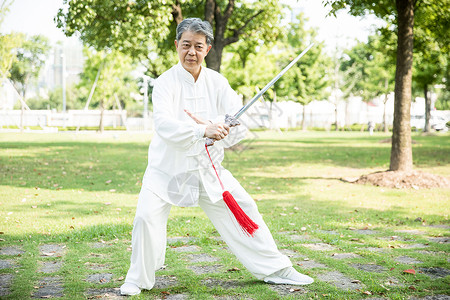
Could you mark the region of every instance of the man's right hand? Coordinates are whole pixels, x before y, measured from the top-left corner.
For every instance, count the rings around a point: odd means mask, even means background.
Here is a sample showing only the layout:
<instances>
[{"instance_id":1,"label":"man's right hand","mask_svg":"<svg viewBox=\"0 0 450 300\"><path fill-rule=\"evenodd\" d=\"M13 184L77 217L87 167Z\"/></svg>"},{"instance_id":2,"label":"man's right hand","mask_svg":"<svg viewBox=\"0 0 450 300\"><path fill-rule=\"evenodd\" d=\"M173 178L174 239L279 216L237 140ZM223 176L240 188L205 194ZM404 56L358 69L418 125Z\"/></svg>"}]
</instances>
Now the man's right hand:
<instances>
[{"instance_id":1,"label":"man's right hand","mask_svg":"<svg viewBox=\"0 0 450 300\"><path fill-rule=\"evenodd\" d=\"M217 123L215 124L208 124L206 128L204 137L212 138L213 139L217 141L224 139L229 133L230 129L230 128L227 124L223 123Z\"/></svg>"},{"instance_id":2,"label":"man's right hand","mask_svg":"<svg viewBox=\"0 0 450 300\"><path fill-rule=\"evenodd\" d=\"M226 137L229 133L230 129L230 126L224 123L218 123L214 124L210 121L203 120L203 119L195 115L186 109L183 110L188 114L189 118L190 117L198 124L200 124L207 125L204 136L205 137L213 139L217 141L222 139Z\"/></svg>"}]
</instances>

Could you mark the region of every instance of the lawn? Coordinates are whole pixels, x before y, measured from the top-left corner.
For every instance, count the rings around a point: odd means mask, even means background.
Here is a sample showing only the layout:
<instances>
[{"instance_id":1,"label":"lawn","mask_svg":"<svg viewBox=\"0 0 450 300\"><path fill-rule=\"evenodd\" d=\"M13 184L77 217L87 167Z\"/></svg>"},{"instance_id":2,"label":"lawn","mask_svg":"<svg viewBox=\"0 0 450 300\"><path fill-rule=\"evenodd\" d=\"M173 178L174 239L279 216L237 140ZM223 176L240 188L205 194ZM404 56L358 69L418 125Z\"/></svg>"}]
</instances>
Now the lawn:
<instances>
[{"instance_id":1,"label":"lawn","mask_svg":"<svg viewBox=\"0 0 450 300\"><path fill-rule=\"evenodd\" d=\"M298 270L315 278L317 282L307 287L275 287L256 281L229 252L206 216L199 208L172 208L168 228L169 244L166 257L166 269L156 272L160 283L155 289L143 293L135 299L304 299L363 299L373 297L400 299L430 295L450 295L449 231L450 189L421 189L401 190L347 183L339 179L389 169L390 144L381 142L390 136L378 133L371 136L363 132L310 132L294 131L281 133L254 131L240 147L226 153L224 164L254 198L280 249L287 253ZM97 298L106 293L116 294L129 266L131 232L136 203L147 161L147 151L151 136L124 132L108 132L103 134L66 132L57 134L0 133L0 260L0 297L7 299L28 299L32 297L61 296L65 299ZM450 134L427 135L414 134L413 153L415 168L450 178ZM49 271L47 266L60 266ZM344 287L336 279L348 283Z\"/></svg>"}]
</instances>

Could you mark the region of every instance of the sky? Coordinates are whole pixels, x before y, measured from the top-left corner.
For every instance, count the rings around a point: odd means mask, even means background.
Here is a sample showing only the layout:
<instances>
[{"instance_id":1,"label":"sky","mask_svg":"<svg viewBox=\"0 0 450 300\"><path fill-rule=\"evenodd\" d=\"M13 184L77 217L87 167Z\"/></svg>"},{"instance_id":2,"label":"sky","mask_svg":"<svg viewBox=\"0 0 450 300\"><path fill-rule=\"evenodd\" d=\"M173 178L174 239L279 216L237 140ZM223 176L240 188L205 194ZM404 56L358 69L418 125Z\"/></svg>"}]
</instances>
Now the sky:
<instances>
[{"instance_id":1,"label":"sky","mask_svg":"<svg viewBox=\"0 0 450 300\"><path fill-rule=\"evenodd\" d=\"M67 39L60 29L57 28L53 20L57 13L59 8L62 7L63 0L14 0L6 17L0 29L2 33L9 33L12 31L25 33L30 35L43 34L50 38L51 42L55 43L60 40L62 41Z\"/></svg>"},{"instance_id":2,"label":"sky","mask_svg":"<svg viewBox=\"0 0 450 300\"><path fill-rule=\"evenodd\" d=\"M291 5L295 13L302 11L309 20L306 25L318 28L318 39L325 42L325 49L331 54L337 46L338 49L349 48L354 45L356 40L367 41L367 36L374 32L374 27L384 23L371 15L363 18L350 16L345 12L340 12L337 17L327 16L329 9L323 8L321 0L282 0L281 2ZM67 37L56 26L53 20L57 13L59 8L63 6L63 0L14 0L9 12L4 21L0 29L1 33L8 33L12 31L21 32L31 35L40 34L47 35L53 44L59 41L68 41ZM292 17L288 10L286 11L286 21Z\"/></svg>"},{"instance_id":3,"label":"sky","mask_svg":"<svg viewBox=\"0 0 450 300\"><path fill-rule=\"evenodd\" d=\"M336 47L340 50L350 48L358 41L366 42L368 36L374 33L376 28L386 23L372 15L361 17L355 17L350 15L345 11L339 11L336 17L327 15L331 9L323 7L322 0L283 0L280 2L290 5L292 8L291 12L297 14L301 11L308 20L306 23L307 26L316 28L318 32L317 40L324 41L327 52L331 53L335 52Z\"/></svg>"}]
</instances>

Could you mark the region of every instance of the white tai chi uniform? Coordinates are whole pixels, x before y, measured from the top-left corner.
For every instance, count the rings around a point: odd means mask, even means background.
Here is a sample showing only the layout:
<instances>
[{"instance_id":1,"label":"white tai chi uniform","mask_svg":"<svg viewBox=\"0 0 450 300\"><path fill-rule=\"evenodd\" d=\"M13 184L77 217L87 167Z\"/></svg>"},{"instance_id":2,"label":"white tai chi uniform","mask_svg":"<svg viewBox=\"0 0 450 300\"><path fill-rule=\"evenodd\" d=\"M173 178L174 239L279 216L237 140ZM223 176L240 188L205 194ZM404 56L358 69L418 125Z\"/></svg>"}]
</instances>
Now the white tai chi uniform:
<instances>
[{"instance_id":1,"label":"white tai chi uniform","mask_svg":"<svg viewBox=\"0 0 450 300\"><path fill-rule=\"evenodd\" d=\"M259 213L255 202L228 170L221 166L224 154L224 147L228 147L236 143L244 137L245 131L244 126L233 127L227 137L209 148L215 166L226 188L234 197L241 208L259 227L253 237L246 236L222 199L222 190L206 153L204 135L206 126L195 123L184 111L184 108L201 118L215 122L224 122L224 113L233 113L241 109L241 101L223 76L213 70L202 67L197 81L179 63L161 75L155 82L152 98L156 133L149 147L149 162L145 173L136 211L132 236L132 248L131 263L125 282L132 283L143 289L151 289L155 283L155 271L164 265L166 245L166 228L169 212L172 205L183 206L201 206L223 239L242 264L259 280L284 268L292 266L290 260L279 252L270 232Z\"/></svg>"}]
</instances>

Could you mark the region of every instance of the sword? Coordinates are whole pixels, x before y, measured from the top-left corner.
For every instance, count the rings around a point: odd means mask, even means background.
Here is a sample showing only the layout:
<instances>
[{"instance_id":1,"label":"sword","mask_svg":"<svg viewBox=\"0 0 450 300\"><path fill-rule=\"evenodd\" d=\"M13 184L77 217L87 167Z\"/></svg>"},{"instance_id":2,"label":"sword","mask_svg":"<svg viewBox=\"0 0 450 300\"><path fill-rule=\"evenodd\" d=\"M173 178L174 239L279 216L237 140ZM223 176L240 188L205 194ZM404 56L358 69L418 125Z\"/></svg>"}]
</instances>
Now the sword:
<instances>
[{"instance_id":1,"label":"sword","mask_svg":"<svg viewBox=\"0 0 450 300\"><path fill-rule=\"evenodd\" d=\"M276 76L260 91L245 105L233 116L227 114L225 117L225 123L231 127L235 126L240 124L237 119L249 109L270 87L290 69L300 58L306 54L315 43L312 43L305 49L293 60ZM206 138L206 146L210 146L213 145L215 140L211 138Z\"/></svg>"}]
</instances>

